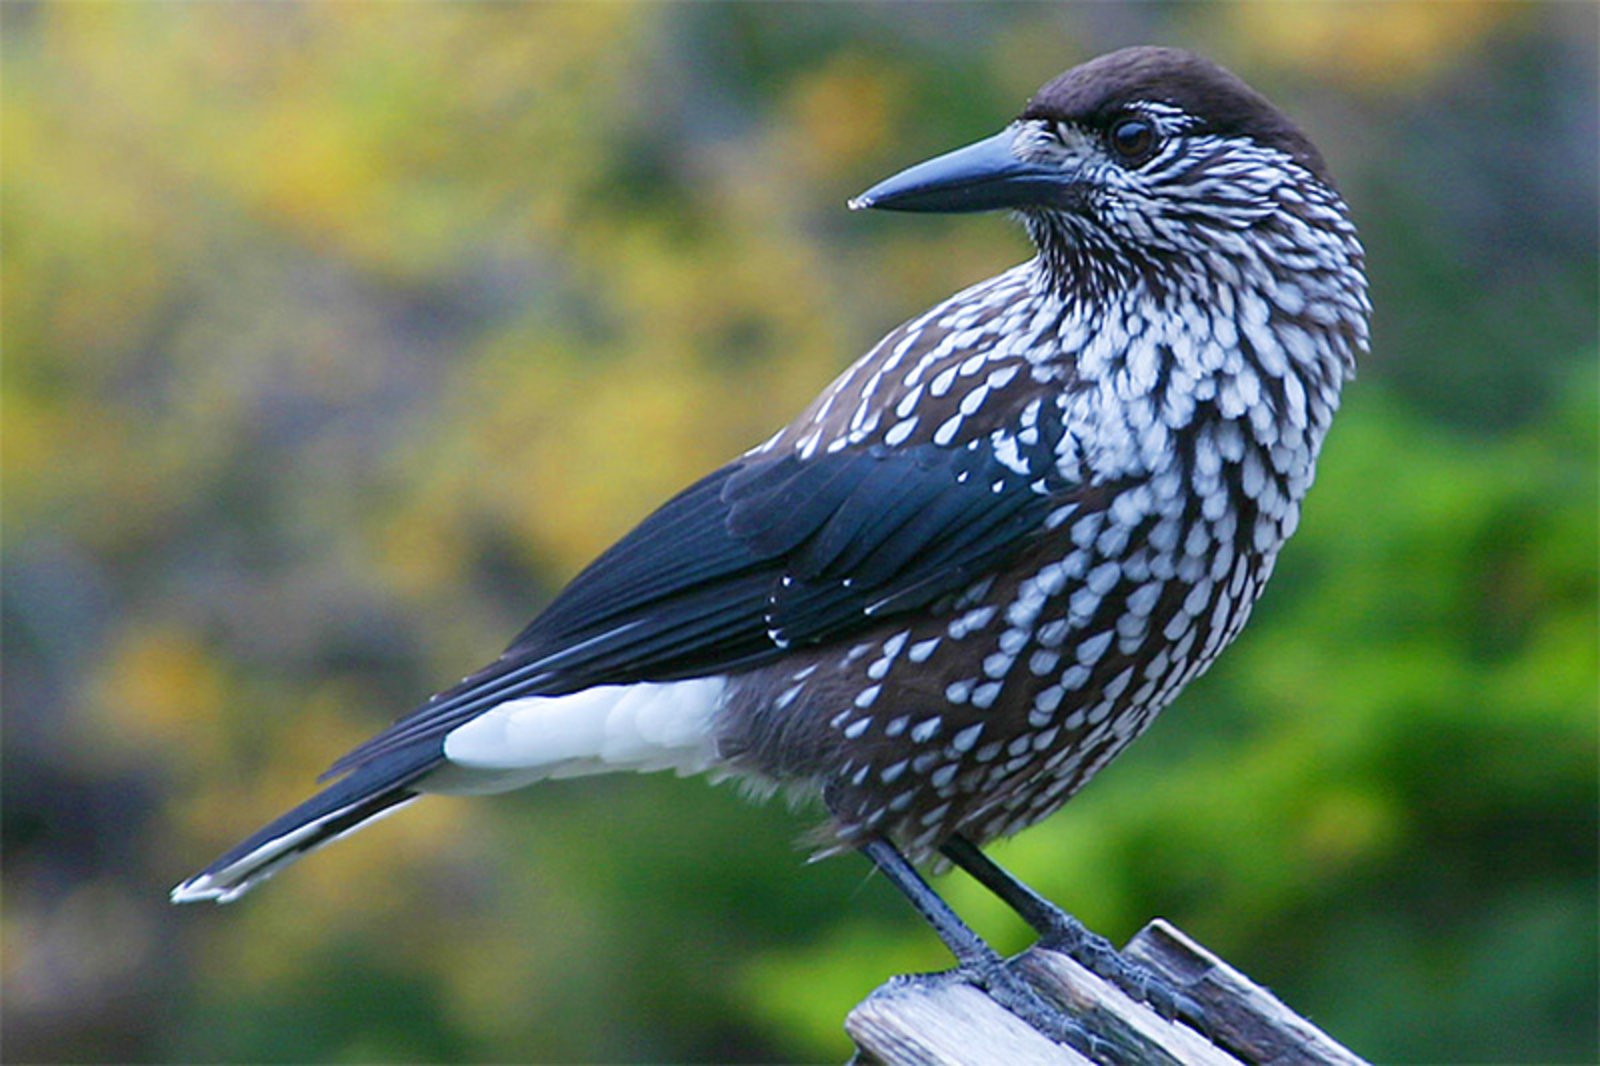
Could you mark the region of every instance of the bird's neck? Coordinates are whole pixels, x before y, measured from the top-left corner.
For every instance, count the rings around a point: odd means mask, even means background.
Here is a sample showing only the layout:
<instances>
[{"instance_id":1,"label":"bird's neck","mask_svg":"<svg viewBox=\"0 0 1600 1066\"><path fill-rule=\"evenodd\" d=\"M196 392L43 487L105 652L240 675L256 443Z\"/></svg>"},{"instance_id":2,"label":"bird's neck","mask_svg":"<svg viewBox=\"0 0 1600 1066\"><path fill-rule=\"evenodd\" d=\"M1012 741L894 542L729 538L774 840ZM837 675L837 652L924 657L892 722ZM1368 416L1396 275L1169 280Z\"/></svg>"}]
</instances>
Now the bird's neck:
<instances>
[{"instance_id":1,"label":"bird's neck","mask_svg":"<svg viewBox=\"0 0 1600 1066\"><path fill-rule=\"evenodd\" d=\"M1177 436L1221 434L1265 454L1277 448L1296 499L1309 486L1312 470L1359 340L1336 314L1326 323L1304 304L1243 274L1226 280L1201 274L1180 284L1144 277L1102 277L1093 300L1061 290L1055 264L1042 254L1028 265L1031 298L1040 306L1031 317L1044 331L1027 347L1039 357L1035 376L1051 375L1062 384L1065 424L1093 428L1081 435L1087 443L1075 454L1063 453L1065 476L1107 480L1149 477L1171 460Z\"/></svg>"},{"instance_id":2,"label":"bird's neck","mask_svg":"<svg viewBox=\"0 0 1600 1066\"><path fill-rule=\"evenodd\" d=\"M1085 315L1092 323L1119 318L1131 336L1148 333L1143 325L1162 323L1199 345L1210 339L1220 348L1278 347L1289 371L1334 389L1353 375L1357 357L1367 352L1369 307L1364 270L1364 254L1342 201L1331 191L1316 189L1264 214L1246 230L1212 229L1204 246L1185 250L1177 240L1158 248L1113 241L1097 227L1057 213L1024 215L1024 222L1038 253L1028 266L1034 298L1060 301L1064 319ZM1201 360L1189 369L1196 379L1233 371L1232 363ZM1080 368L1080 376L1095 376L1093 366Z\"/></svg>"}]
</instances>

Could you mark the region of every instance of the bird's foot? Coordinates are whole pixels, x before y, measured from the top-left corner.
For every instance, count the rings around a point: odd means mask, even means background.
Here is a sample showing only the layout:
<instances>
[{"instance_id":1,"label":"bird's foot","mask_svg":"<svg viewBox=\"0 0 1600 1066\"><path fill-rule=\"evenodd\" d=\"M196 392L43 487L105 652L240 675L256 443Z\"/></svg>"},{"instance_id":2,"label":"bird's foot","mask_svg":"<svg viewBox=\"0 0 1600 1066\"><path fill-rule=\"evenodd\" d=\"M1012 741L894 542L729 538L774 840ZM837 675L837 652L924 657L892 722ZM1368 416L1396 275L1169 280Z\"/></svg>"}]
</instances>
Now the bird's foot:
<instances>
[{"instance_id":1,"label":"bird's foot","mask_svg":"<svg viewBox=\"0 0 1600 1066\"><path fill-rule=\"evenodd\" d=\"M1041 947L1063 953L1101 978L1113 984L1134 999L1145 1004L1164 1019L1181 1021L1210 1039L1213 1030L1204 1008L1196 1001L1144 966L1127 958L1106 938L1090 930L1072 915L1058 909L1056 919L1039 941Z\"/></svg>"},{"instance_id":2,"label":"bird's foot","mask_svg":"<svg viewBox=\"0 0 1600 1066\"><path fill-rule=\"evenodd\" d=\"M992 957L964 963L949 971L902 976L895 981L902 984L945 984L951 982L965 983L983 992L992 1000L1035 1030L1056 1043L1070 1047L1096 1062L1112 1066L1120 1066L1123 1060L1112 1044L1090 1032L1070 1015L1052 1004L997 954Z\"/></svg>"}]
</instances>

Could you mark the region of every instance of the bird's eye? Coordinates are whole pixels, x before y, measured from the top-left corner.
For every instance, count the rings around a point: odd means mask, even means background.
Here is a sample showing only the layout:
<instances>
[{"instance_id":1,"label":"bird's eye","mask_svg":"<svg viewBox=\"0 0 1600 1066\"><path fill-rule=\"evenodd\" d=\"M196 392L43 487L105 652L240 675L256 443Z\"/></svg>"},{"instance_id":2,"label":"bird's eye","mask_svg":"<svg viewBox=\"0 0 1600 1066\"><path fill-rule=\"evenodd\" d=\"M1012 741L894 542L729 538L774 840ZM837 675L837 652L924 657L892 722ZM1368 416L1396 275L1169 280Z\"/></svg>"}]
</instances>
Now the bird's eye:
<instances>
[{"instance_id":1,"label":"bird's eye","mask_svg":"<svg viewBox=\"0 0 1600 1066\"><path fill-rule=\"evenodd\" d=\"M1116 122L1109 128L1108 141L1113 151L1120 160L1130 163L1141 163L1150 157L1157 145L1158 137L1155 127L1148 119L1137 117L1129 117Z\"/></svg>"}]
</instances>

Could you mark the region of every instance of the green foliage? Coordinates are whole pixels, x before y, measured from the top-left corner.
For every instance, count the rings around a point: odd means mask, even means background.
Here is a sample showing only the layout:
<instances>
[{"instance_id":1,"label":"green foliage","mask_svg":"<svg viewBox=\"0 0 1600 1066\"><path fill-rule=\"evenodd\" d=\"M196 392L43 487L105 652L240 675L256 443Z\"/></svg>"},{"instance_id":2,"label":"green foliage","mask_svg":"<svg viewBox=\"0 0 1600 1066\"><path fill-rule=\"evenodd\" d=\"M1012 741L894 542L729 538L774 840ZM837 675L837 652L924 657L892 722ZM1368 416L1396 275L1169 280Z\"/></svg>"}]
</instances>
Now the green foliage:
<instances>
[{"instance_id":1,"label":"green foliage","mask_svg":"<svg viewBox=\"0 0 1600 1066\"><path fill-rule=\"evenodd\" d=\"M1367 1055L1381 1061L1593 1061L1597 1054L1597 452L1594 118L1594 9L1462 4L1051 7L1028 5L8 5L4 6L3 181L5 793L4 1008L9 1057L21 1061L602 1061L843 1059L842 1013L889 974L948 965L940 947L891 890L849 858L809 866L793 843L814 816L670 777L561 782L495 801L431 799L307 862L247 901L223 910L167 907L166 886L299 797L330 759L422 695L489 657L557 585L667 494L768 433L890 325L1026 253L1003 220L851 217L842 201L896 166L983 133L1061 66L1136 39L1190 43L1235 66L1306 123L1339 174L1372 253L1377 345L1334 430L1299 532L1241 642L1065 813L998 849L999 859L1102 931L1122 939L1158 912L1171 918ZM953 876L939 886L1000 947L1021 949L1027 931L977 886Z\"/></svg>"}]
</instances>

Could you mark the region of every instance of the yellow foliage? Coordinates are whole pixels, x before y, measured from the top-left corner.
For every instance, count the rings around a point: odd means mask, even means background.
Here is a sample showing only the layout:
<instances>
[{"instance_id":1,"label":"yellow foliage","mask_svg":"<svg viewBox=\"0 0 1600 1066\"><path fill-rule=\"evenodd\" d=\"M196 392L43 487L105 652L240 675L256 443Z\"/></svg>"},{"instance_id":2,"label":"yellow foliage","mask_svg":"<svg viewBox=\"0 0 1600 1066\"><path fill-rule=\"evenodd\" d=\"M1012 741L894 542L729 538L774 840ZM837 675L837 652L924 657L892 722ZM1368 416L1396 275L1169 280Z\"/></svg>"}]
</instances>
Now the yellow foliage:
<instances>
[{"instance_id":1,"label":"yellow foliage","mask_svg":"<svg viewBox=\"0 0 1600 1066\"><path fill-rule=\"evenodd\" d=\"M790 91L785 110L790 124L786 132L787 159L799 165L808 182L831 182L858 176L862 160L881 155L892 139L888 133L905 119L906 86L903 71L886 56L843 52L829 58L824 65L800 79Z\"/></svg>"},{"instance_id":2,"label":"yellow foliage","mask_svg":"<svg viewBox=\"0 0 1600 1066\"><path fill-rule=\"evenodd\" d=\"M1229 41L1248 62L1307 72L1350 89L1387 92L1426 81L1479 46L1484 37L1525 16L1525 5L1485 0L1459 0L1447 4L1430 0L1391 0L1379 3L1240 3L1231 5Z\"/></svg>"},{"instance_id":3,"label":"yellow foliage","mask_svg":"<svg viewBox=\"0 0 1600 1066\"><path fill-rule=\"evenodd\" d=\"M96 735L79 749L85 757L110 762L103 770L112 770L120 760L168 752L181 753L186 760L207 763L225 756L222 723L230 698L231 681L197 634L174 624L148 623L124 626L93 680L90 701Z\"/></svg>"},{"instance_id":4,"label":"yellow foliage","mask_svg":"<svg viewBox=\"0 0 1600 1066\"><path fill-rule=\"evenodd\" d=\"M429 592L462 585L468 561L463 554L466 546L456 514L450 506L450 494L435 495L431 502L410 500L397 511L384 514L371 523L375 527L372 540L376 565L381 568L385 582L399 592L416 599L424 599Z\"/></svg>"}]
</instances>

